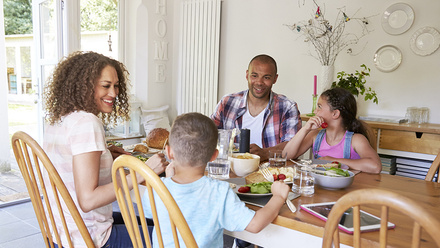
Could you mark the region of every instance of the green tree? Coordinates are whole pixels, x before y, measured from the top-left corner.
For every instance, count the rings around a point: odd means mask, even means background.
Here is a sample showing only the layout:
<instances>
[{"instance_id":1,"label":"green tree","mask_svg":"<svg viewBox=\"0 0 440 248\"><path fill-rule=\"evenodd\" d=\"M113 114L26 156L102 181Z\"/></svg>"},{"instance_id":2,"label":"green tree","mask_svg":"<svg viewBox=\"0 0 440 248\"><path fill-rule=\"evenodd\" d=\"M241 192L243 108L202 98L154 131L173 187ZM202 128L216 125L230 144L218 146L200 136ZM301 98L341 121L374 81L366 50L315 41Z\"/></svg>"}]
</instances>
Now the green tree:
<instances>
[{"instance_id":1,"label":"green tree","mask_svg":"<svg viewBox=\"0 0 440 248\"><path fill-rule=\"evenodd\" d=\"M5 35L22 34L33 34L32 19L32 0L3 0L4 14Z\"/></svg>"},{"instance_id":2,"label":"green tree","mask_svg":"<svg viewBox=\"0 0 440 248\"><path fill-rule=\"evenodd\" d=\"M81 0L81 27L82 31L112 31L117 30L118 19L118 15L117 0L96 0L92 1L88 0Z\"/></svg>"}]
</instances>

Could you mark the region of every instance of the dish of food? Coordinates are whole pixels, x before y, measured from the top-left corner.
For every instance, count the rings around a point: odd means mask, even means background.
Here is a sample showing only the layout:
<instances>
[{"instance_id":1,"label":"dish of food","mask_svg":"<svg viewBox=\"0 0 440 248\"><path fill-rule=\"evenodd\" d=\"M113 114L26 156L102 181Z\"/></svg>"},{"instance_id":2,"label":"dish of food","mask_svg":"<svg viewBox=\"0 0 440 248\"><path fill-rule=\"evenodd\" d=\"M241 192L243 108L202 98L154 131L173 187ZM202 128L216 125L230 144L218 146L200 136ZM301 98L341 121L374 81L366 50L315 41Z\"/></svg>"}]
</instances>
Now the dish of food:
<instances>
[{"instance_id":1,"label":"dish of food","mask_svg":"<svg viewBox=\"0 0 440 248\"><path fill-rule=\"evenodd\" d=\"M163 149L164 145L168 142L169 132L169 131L163 128L156 128L152 130L147 134L147 136L145 142L149 148Z\"/></svg>"},{"instance_id":2,"label":"dish of food","mask_svg":"<svg viewBox=\"0 0 440 248\"><path fill-rule=\"evenodd\" d=\"M279 180L283 180L285 183L289 184L293 183L294 171L293 167L268 167L269 170L274 177L275 181ZM245 177L246 183L248 184L262 182L267 182L267 181L264 177L259 170L252 173Z\"/></svg>"},{"instance_id":3,"label":"dish of food","mask_svg":"<svg viewBox=\"0 0 440 248\"><path fill-rule=\"evenodd\" d=\"M316 165L317 168L322 167L326 168L333 167L341 168L342 169L347 170L350 168L347 165L339 163L335 161L321 160L317 159L313 159L312 162L313 165Z\"/></svg>"},{"instance_id":4,"label":"dish of food","mask_svg":"<svg viewBox=\"0 0 440 248\"><path fill-rule=\"evenodd\" d=\"M385 72L390 72L396 70L400 65L402 61L402 56L401 52L397 47L390 45L387 45L380 47L376 52L374 56L374 63L375 65L380 71Z\"/></svg>"},{"instance_id":5,"label":"dish of food","mask_svg":"<svg viewBox=\"0 0 440 248\"><path fill-rule=\"evenodd\" d=\"M253 196L255 197L268 196L272 195L270 188L272 184L271 182L263 182L259 183L250 184L242 185L238 185L233 189L236 194L240 195ZM260 192L266 192L264 193L258 193Z\"/></svg>"},{"instance_id":6,"label":"dish of food","mask_svg":"<svg viewBox=\"0 0 440 248\"><path fill-rule=\"evenodd\" d=\"M412 25L414 21L414 12L412 8L408 5L404 3L397 3L388 7L384 12L382 16L382 21L381 21L384 31L390 34L394 35L398 35L403 33L407 31Z\"/></svg>"},{"instance_id":7,"label":"dish of food","mask_svg":"<svg viewBox=\"0 0 440 248\"><path fill-rule=\"evenodd\" d=\"M325 175L320 173L312 172L316 184L325 189L332 190L336 190L346 188L350 186L353 182L355 174L353 172L346 170L342 170L350 175L348 177L344 176ZM322 171L327 173L324 168L317 168L316 170Z\"/></svg>"},{"instance_id":8,"label":"dish of food","mask_svg":"<svg viewBox=\"0 0 440 248\"><path fill-rule=\"evenodd\" d=\"M412 37L410 41L410 46L413 52L418 55L422 56L426 56L431 54L433 53L439 48L440 44L440 33L435 29L431 27L423 27L415 32Z\"/></svg>"}]
</instances>

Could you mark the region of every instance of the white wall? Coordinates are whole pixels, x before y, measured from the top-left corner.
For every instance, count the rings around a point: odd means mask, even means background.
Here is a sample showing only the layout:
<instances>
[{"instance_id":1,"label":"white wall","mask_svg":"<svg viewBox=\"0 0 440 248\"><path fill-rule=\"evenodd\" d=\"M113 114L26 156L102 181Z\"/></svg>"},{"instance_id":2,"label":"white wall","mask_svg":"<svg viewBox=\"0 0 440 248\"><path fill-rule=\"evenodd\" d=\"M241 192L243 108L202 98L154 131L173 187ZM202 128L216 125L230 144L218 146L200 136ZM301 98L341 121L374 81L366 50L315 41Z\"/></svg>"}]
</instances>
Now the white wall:
<instances>
[{"instance_id":1,"label":"white wall","mask_svg":"<svg viewBox=\"0 0 440 248\"><path fill-rule=\"evenodd\" d=\"M362 45L355 48L354 52L364 49L359 55L353 56L342 52L337 59L335 65L335 72L343 70L349 72L359 69L361 64L366 64L371 70L371 76L367 83L377 92L379 99L379 105L359 101L359 115L378 115L405 116L406 108L412 106L427 106L430 110L430 123L440 123L440 113L437 109L440 103L438 95L440 91L440 49L430 56L423 57L414 54L410 48L409 42L412 35L421 27L430 26L440 31L440 1L426 1L410 0L404 1L414 9L415 17L413 25L406 33L395 36L387 34L382 28L381 21L383 12L391 5L402 1L378 0L365 1L361 0L333 0L325 2L326 15L336 14L337 8L346 6L347 14L358 12L357 16L375 16L370 19L371 27L374 31L360 41ZM307 45L297 33L289 30L284 24L292 24L296 22L309 19L316 9L306 0L224 0L222 10L220 82L219 97L225 94L241 90L246 88L245 72L250 59L257 54L264 53L271 55L277 60L279 77L277 83L274 87L274 91L284 94L298 103L301 113L309 113L312 107L313 75L320 75L320 63L307 54L309 50ZM383 45L396 45L402 52L403 60L399 68L392 72L386 73L379 71L373 63L373 57L376 51Z\"/></svg>"},{"instance_id":2,"label":"white wall","mask_svg":"<svg viewBox=\"0 0 440 248\"><path fill-rule=\"evenodd\" d=\"M403 34L394 36L386 33L381 26L382 14L391 5L401 1L381 0L333 0L325 2L324 10L328 19L333 20L338 8L345 7L348 15L356 13L356 17L370 16L368 28L373 31L361 40L358 46L353 47L354 55L341 52L335 63L335 76L338 71L354 72L362 64L366 64L371 70L371 76L366 83L378 93L379 105L359 100L359 115L405 116L406 108L411 106L426 107L430 108L430 123L440 123L440 112L436 110L440 100L437 96L440 91L440 49L431 55L422 57L413 53L409 44L410 38L419 28L430 26L440 31L440 1L426 1L410 0L404 1L414 9L415 19L411 28ZM312 108L313 75L320 76L321 64L308 54L310 50L307 43L303 42L303 38L283 25L310 19L316 10L307 0L222 0L222 16L219 79L219 98L225 94L239 91L247 88L245 73L250 59L257 54L266 53L277 59L279 77L273 91L284 94L298 103L301 113L309 113ZM180 9L182 0L163 0L158 2L166 2L168 7L167 16L162 16L155 14L155 5L158 1L130 0L129 6L126 41L127 45L127 62L135 88L136 95L142 101L145 108L151 108L167 104L171 104L170 116L172 120L176 114L176 97L178 72ZM165 39L170 41L167 65L167 80L164 84L155 82L154 53L154 40L158 40L154 24L160 18L167 20L168 32ZM386 73L378 70L373 63L374 53L384 45L394 45L401 50L403 58L401 65L395 71Z\"/></svg>"}]
</instances>

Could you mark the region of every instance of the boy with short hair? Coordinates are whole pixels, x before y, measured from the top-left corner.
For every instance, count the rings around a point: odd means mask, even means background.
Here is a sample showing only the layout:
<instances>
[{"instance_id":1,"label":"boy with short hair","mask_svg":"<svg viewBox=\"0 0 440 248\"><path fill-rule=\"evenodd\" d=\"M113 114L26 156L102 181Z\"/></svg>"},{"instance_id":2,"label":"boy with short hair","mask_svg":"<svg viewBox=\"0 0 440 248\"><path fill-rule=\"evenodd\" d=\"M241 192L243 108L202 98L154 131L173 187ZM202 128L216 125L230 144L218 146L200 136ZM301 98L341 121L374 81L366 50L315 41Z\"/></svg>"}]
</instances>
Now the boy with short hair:
<instances>
[{"instance_id":1,"label":"boy with short hair","mask_svg":"<svg viewBox=\"0 0 440 248\"><path fill-rule=\"evenodd\" d=\"M210 118L199 113L188 113L177 117L172 126L169 139L169 144L166 148L167 157L173 161L167 168L167 178L161 178L179 206L192 232L199 247L223 247L223 230L236 231L246 230L253 233L259 232L276 218L288 195L289 187L281 182L274 182L272 186L273 196L266 206L255 212L245 206L230 187L228 182L216 180L204 176L207 162L214 160L218 154L217 145L218 129ZM157 207L164 237L165 247L174 247L168 214L162 202L158 200ZM143 206L147 217L151 217L150 205L148 201L148 193L143 196ZM157 246L157 237L153 232L153 245ZM184 245L182 240L179 244Z\"/></svg>"}]
</instances>

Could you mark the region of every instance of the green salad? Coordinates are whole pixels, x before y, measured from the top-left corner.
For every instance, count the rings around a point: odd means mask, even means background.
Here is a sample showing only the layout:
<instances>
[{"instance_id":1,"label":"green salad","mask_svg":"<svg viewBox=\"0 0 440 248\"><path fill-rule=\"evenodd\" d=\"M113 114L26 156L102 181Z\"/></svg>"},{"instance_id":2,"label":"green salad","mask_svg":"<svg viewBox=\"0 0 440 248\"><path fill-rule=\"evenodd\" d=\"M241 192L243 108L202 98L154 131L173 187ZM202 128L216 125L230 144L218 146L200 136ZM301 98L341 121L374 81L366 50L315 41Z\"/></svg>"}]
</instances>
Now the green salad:
<instances>
[{"instance_id":1,"label":"green salad","mask_svg":"<svg viewBox=\"0 0 440 248\"><path fill-rule=\"evenodd\" d=\"M348 177L350 176L349 172L345 170L339 168L331 167L329 168L325 168L328 173L326 173L326 175L331 176L333 175L331 174L336 174L341 176Z\"/></svg>"},{"instance_id":2,"label":"green salad","mask_svg":"<svg viewBox=\"0 0 440 248\"><path fill-rule=\"evenodd\" d=\"M245 186L250 187L250 193L258 194L262 194L271 193L271 188L272 182L258 182L260 183L255 183L244 185Z\"/></svg>"}]
</instances>

